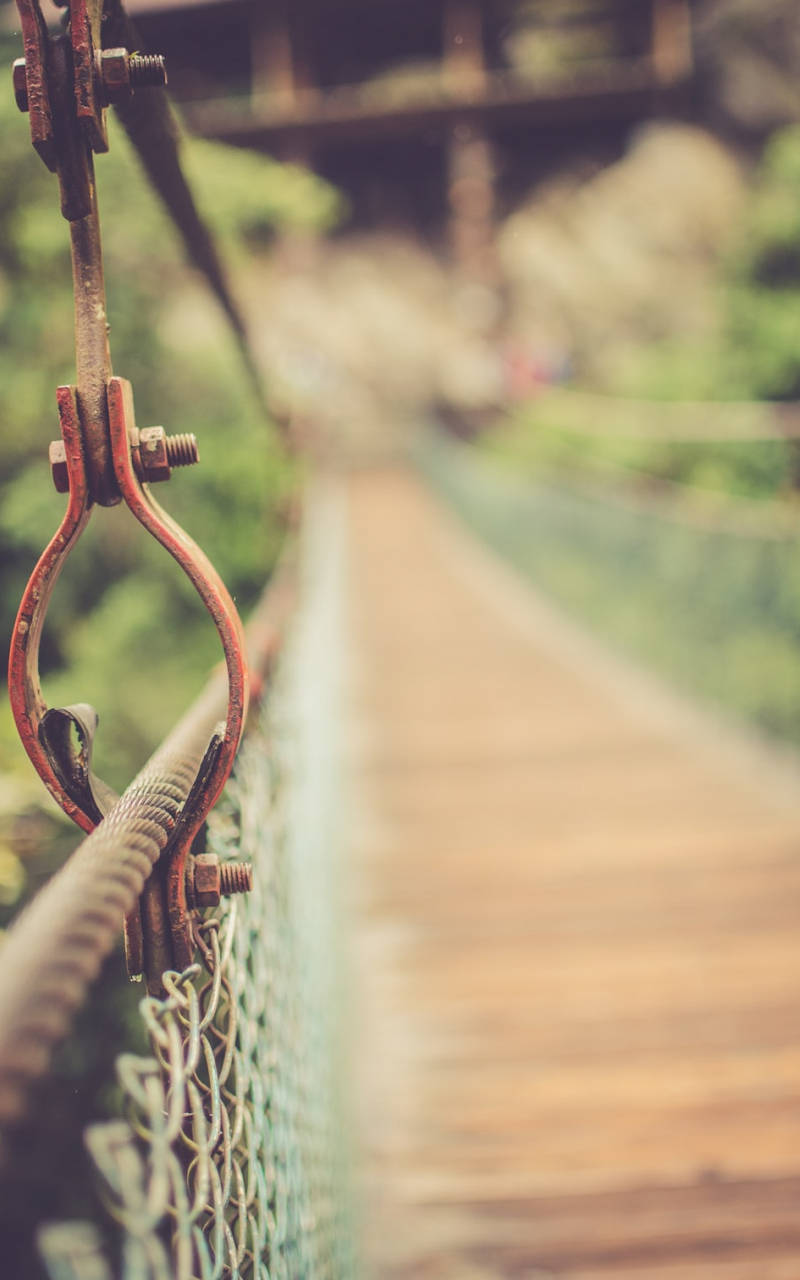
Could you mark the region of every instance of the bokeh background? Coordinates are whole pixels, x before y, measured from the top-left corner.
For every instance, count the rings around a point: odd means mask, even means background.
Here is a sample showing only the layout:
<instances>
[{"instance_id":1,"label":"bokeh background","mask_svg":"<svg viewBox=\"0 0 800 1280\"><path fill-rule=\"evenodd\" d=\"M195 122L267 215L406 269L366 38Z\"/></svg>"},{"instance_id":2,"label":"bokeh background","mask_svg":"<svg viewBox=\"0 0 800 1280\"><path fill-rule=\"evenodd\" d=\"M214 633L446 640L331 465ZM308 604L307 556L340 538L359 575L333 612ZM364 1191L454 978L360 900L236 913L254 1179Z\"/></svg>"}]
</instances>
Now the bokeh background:
<instances>
[{"instance_id":1,"label":"bokeh background","mask_svg":"<svg viewBox=\"0 0 800 1280\"><path fill-rule=\"evenodd\" d=\"M188 172L243 300L274 412L315 459L351 465L412 456L435 488L475 530L574 619L724 718L800 746L800 32L794 0L506 0L286 2L130 0L147 48L166 53ZM168 507L205 546L245 613L267 581L305 464L290 459L255 397L223 319L184 260L179 240L113 120L110 153L97 161L115 371L133 381L139 422L198 434L203 466L171 483ZM120 511L100 512L64 575L50 610L41 659L50 703L89 701L101 711L97 769L123 787L204 680L217 644L182 578ZM0 104L0 632L7 639L25 581L63 506L48 479L47 443L56 433L53 389L73 376L69 251L53 180L31 150L26 121L14 106L10 77ZM0 714L0 925L6 924L75 840L43 795L18 744L4 698ZM0 62L21 53L14 8L0 5ZM38 1165L20 1198L67 1212ZM88 1068L74 1048L59 1066L68 1089ZM74 1119L104 1105L101 1068ZM109 977L107 1017L125 1021ZM95 1058L107 1037L96 1018Z\"/></svg>"}]
</instances>

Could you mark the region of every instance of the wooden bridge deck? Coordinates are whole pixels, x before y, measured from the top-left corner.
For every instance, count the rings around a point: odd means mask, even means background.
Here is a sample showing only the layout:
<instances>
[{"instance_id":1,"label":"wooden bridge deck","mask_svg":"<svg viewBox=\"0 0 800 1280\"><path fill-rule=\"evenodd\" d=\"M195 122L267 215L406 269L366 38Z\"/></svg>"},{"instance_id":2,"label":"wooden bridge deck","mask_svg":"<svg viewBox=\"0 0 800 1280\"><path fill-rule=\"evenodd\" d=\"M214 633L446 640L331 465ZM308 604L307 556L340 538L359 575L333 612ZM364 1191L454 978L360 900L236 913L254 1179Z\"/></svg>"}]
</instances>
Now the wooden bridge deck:
<instances>
[{"instance_id":1,"label":"wooden bridge deck","mask_svg":"<svg viewBox=\"0 0 800 1280\"><path fill-rule=\"evenodd\" d=\"M354 946L360 990L359 1095L365 1151L365 1250L368 1276L476 1280L485 1277L668 1280L796 1280L800 1275L800 802L757 754L738 753L611 672L463 537L410 474L388 470L357 475L347 483L351 653L347 700L352 807L351 843L357 928Z\"/></svg>"}]
</instances>

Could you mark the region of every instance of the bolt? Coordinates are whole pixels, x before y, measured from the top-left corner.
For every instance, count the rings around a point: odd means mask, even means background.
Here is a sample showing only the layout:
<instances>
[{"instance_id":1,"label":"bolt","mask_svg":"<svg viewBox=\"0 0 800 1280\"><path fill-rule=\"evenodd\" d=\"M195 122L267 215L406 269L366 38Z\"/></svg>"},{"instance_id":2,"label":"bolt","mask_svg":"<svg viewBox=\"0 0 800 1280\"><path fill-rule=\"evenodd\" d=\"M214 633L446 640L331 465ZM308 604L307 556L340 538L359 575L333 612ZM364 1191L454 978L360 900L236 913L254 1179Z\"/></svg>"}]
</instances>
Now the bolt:
<instances>
[{"instance_id":1,"label":"bolt","mask_svg":"<svg viewBox=\"0 0 800 1280\"><path fill-rule=\"evenodd\" d=\"M55 440L49 444L49 459L53 481L56 491L60 493L69 493L69 478L66 457L66 452L63 440Z\"/></svg>"},{"instance_id":2,"label":"bolt","mask_svg":"<svg viewBox=\"0 0 800 1280\"><path fill-rule=\"evenodd\" d=\"M161 55L129 54L126 48L119 47L105 50L97 55L96 62L104 104L123 102L138 88L166 85L167 81L165 61Z\"/></svg>"},{"instance_id":3,"label":"bolt","mask_svg":"<svg viewBox=\"0 0 800 1280\"><path fill-rule=\"evenodd\" d=\"M218 906L222 896L230 896L237 893L249 892L252 887L252 869L250 865L242 862L227 862L221 864L218 857L213 854L202 854L191 860L187 868L186 877L187 898L190 906L200 909Z\"/></svg>"},{"instance_id":4,"label":"bolt","mask_svg":"<svg viewBox=\"0 0 800 1280\"><path fill-rule=\"evenodd\" d=\"M235 894L251 892L253 885L253 872L251 864L234 861L221 864L221 890L222 896L231 896Z\"/></svg>"},{"instance_id":5,"label":"bolt","mask_svg":"<svg viewBox=\"0 0 800 1280\"><path fill-rule=\"evenodd\" d=\"M192 433L182 433L166 436L165 440L167 461L171 467L180 467L196 464L199 460L199 451L196 436Z\"/></svg>"},{"instance_id":6,"label":"bolt","mask_svg":"<svg viewBox=\"0 0 800 1280\"><path fill-rule=\"evenodd\" d=\"M195 436L189 432L168 437L161 426L141 429L138 434L138 449L135 445L133 455L134 465L142 480L151 483L170 479L170 468L191 465L199 460L198 446Z\"/></svg>"},{"instance_id":7,"label":"bolt","mask_svg":"<svg viewBox=\"0 0 800 1280\"><path fill-rule=\"evenodd\" d=\"M130 85L133 90L142 87L167 86L167 73L164 55L143 55L135 53L130 55L129 62Z\"/></svg>"},{"instance_id":8,"label":"bolt","mask_svg":"<svg viewBox=\"0 0 800 1280\"><path fill-rule=\"evenodd\" d=\"M16 104L21 112L28 112L28 100L26 70L25 58L19 58L14 61L12 71L14 92Z\"/></svg>"}]
</instances>

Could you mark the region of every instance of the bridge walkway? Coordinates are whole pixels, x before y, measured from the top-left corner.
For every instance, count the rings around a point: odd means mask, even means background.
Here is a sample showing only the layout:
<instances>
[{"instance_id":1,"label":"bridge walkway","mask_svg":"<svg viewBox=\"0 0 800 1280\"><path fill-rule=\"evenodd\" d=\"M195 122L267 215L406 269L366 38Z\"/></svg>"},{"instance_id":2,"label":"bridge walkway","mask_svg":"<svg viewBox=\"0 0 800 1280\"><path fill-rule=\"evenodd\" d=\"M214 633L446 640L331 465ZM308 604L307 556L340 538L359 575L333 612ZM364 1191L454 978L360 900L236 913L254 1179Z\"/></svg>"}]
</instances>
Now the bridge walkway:
<instances>
[{"instance_id":1,"label":"bridge walkway","mask_svg":"<svg viewBox=\"0 0 800 1280\"><path fill-rule=\"evenodd\" d=\"M800 778L776 756L722 735L607 658L477 547L411 474L398 467L355 473L346 483L350 659L345 700L350 784L350 882L356 921L352 960L359 995L357 1093L364 1150L364 1248L369 1275L392 1280L487 1280L491 1277L573 1280L796 1280L800 1273Z\"/></svg>"}]
</instances>

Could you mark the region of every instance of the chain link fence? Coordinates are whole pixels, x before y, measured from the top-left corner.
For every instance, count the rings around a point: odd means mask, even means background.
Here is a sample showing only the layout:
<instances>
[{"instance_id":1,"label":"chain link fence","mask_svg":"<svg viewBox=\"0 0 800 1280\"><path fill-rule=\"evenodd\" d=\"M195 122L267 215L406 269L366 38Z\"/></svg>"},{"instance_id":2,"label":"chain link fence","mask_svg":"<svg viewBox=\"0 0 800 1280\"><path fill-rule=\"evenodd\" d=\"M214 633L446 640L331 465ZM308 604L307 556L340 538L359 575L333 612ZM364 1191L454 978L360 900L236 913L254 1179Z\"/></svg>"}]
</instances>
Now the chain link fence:
<instances>
[{"instance_id":1,"label":"chain link fence","mask_svg":"<svg viewBox=\"0 0 800 1280\"><path fill-rule=\"evenodd\" d=\"M343 1021L344 1006L337 921L335 813L337 789L331 726L335 719L335 670L341 585L337 578L336 506L322 498L311 523L311 568L323 554L281 673L256 725L248 733L225 797L209 819L208 848L224 862L245 857L254 867L254 889L245 897L228 898L203 917L197 961L183 972L166 974L164 998L145 997L139 1008L150 1051L146 1057L125 1052L117 1059L120 1118L92 1125L85 1134L106 1214L106 1230L86 1222L49 1224L39 1231L39 1249L54 1280L321 1280L347 1280L355 1274Z\"/></svg>"}]
</instances>

